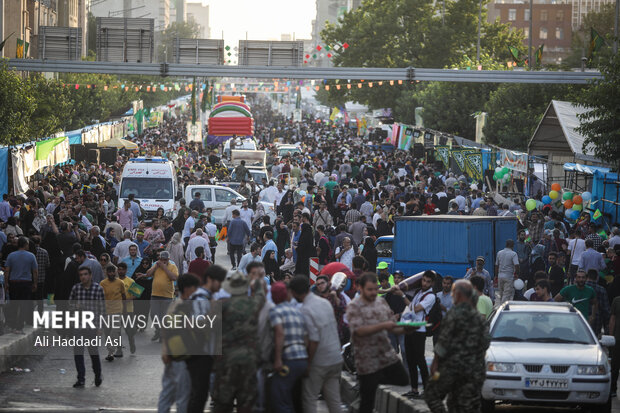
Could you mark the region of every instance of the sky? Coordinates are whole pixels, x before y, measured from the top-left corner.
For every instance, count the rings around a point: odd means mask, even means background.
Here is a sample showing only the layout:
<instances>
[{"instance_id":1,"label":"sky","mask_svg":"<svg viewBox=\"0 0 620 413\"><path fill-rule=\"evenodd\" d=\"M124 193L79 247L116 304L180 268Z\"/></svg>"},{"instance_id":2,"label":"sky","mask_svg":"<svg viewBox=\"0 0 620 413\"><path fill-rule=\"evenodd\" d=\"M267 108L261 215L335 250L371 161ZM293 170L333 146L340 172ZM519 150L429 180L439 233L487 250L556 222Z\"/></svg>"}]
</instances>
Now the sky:
<instances>
[{"instance_id":1,"label":"sky","mask_svg":"<svg viewBox=\"0 0 620 413\"><path fill-rule=\"evenodd\" d=\"M221 38L223 30L225 43L233 48L238 46L238 41L246 39L246 30L248 40L280 40L280 34L294 34L296 39L311 39L312 21L316 15L316 0L203 0L203 4L209 5L211 38ZM236 61L233 51L233 62Z\"/></svg>"}]
</instances>

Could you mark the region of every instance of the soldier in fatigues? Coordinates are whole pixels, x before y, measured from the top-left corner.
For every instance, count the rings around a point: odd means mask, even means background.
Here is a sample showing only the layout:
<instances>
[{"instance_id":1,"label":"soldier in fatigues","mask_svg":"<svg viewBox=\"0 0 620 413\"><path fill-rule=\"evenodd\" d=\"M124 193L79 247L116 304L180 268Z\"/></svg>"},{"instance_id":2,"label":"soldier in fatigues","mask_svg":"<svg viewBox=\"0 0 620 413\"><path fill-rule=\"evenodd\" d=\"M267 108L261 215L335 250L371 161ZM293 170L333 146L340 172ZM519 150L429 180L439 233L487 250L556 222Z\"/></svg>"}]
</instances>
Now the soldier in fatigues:
<instances>
[{"instance_id":1,"label":"soldier in fatigues","mask_svg":"<svg viewBox=\"0 0 620 413\"><path fill-rule=\"evenodd\" d=\"M213 397L215 405L214 412L220 413L232 411L236 400L237 412L250 412L257 396L257 381L258 351L256 345L258 341L258 314L265 302L262 280L255 280L252 284L253 296L248 296L249 282L247 276L237 271L221 287L232 296L222 302L222 356L216 358L214 364L215 378Z\"/></svg>"},{"instance_id":2,"label":"soldier in fatigues","mask_svg":"<svg viewBox=\"0 0 620 413\"><path fill-rule=\"evenodd\" d=\"M425 390L424 396L427 404L433 413L446 412L443 402L444 398L448 396L447 404L449 412L467 413L480 411L480 393L485 377L485 354L490 342L490 338L487 322L476 309L474 302L477 298L469 281L465 280L458 280L453 287L453 296L454 304L443 319L440 333L434 349L435 356L431 368L432 377Z\"/></svg>"}]
</instances>

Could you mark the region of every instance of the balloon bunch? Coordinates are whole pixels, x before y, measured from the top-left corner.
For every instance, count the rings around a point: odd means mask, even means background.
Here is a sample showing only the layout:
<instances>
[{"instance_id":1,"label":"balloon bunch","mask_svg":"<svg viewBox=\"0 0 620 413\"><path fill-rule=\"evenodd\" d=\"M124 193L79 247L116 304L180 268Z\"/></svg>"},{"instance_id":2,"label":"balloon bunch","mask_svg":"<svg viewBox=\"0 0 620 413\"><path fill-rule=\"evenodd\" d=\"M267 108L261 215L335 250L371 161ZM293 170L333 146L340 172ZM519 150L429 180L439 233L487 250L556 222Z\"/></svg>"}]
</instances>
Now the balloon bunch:
<instances>
[{"instance_id":1,"label":"balloon bunch","mask_svg":"<svg viewBox=\"0 0 620 413\"><path fill-rule=\"evenodd\" d=\"M589 192L585 192L580 195L568 191L562 193L562 202L565 209L565 216L570 219L574 220L578 219L583 209L583 204L589 202L593 195ZM559 201L560 194L562 191L561 185L557 183L553 183L549 194L542 197L542 203L545 205L549 205L556 199ZM535 207L535 201L534 205L533 210Z\"/></svg>"},{"instance_id":2,"label":"balloon bunch","mask_svg":"<svg viewBox=\"0 0 620 413\"><path fill-rule=\"evenodd\" d=\"M511 177L510 169L507 167L498 167L500 166L496 167L495 172L493 176L493 180L498 181L502 181L500 182L506 183L510 182L512 175Z\"/></svg>"}]
</instances>

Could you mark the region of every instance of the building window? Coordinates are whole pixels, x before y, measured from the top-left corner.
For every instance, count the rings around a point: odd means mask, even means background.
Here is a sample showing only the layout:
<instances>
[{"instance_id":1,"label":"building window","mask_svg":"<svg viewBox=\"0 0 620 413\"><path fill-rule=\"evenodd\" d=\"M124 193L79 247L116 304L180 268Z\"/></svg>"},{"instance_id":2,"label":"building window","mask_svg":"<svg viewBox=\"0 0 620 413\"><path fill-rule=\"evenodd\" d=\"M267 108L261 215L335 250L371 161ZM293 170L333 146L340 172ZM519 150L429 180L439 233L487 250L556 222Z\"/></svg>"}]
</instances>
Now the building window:
<instances>
[{"instance_id":1,"label":"building window","mask_svg":"<svg viewBox=\"0 0 620 413\"><path fill-rule=\"evenodd\" d=\"M543 40L547 39L548 35L548 32L546 28L541 28L539 34L539 39Z\"/></svg>"},{"instance_id":2,"label":"building window","mask_svg":"<svg viewBox=\"0 0 620 413\"><path fill-rule=\"evenodd\" d=\"M516 21L516 9L509 9L508 12L508 20L511 21Z\"/></svg>"},{"instance_id":3,"label":"building window","mask_svg":"<svg viewBox=\"0 0 620 413\"><path fill-rule=\"evenodd\" d=\"M524 9L524 19L525 21L529 21L530 19L530 10L528 9Z\"/></svg>"},{"instance_id":4,"label":"building window","mask_svg":"<svg viewBox=\"0 0 620 413\"><path fill-rule=\"evenodd\" d=\"M548 19L548 14L547 10L541 10L540 19L542 21L547 21Z\"/></svg>"},{"instance_id":5,"label":"building window","mask_svg":"<svg viewBox=\"0 0 620 413\"><path fill-rule=\"evenodd\" d=\"M524 27L526 28L523 28L524 37L527 39L529 39L529 27Z\"/></svg>"},{"instance_id":6,"label":"building window","mask_svg":"<svg viewBox=\"0 0 620 413\"><path fill-rule=\"evenodd\" d=\"M559 27L556 27L555 31L555 35L556 39L561 40L563 40L564 37L563 28Z\"/></svg>"},{"instance_id":7,"label":"building window","mask_svg":"<svg viewBox=\"0 0 620 413\"><path fill-rule=\"evenodd\" d=\"M562 10L558 10L556 14L556 21L559 22L563 22L564 18L564 11Z\"/></svg>"}]
</instances>

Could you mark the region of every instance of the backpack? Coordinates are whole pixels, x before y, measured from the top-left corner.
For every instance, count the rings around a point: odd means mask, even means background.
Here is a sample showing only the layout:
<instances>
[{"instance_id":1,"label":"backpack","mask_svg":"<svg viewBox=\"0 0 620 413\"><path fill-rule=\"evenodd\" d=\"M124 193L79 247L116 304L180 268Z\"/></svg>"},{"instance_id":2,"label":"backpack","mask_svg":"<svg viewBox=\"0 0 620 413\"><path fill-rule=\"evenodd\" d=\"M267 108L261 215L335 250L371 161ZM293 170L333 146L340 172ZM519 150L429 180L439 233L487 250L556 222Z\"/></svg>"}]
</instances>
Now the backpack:
<instances>
[{"instance_id":1,"label":"backpack","mask_svg":"<svg viewBox=\"0 0 620 413\"><path fill-rule=\"evenodd\" d=\"M442 318L442 313L440 305L440 300L435 294L435 301L433 305L426 315L424 320L432 326L426 328L426 337L433 337L437 332L438 334ZM421 297L420 302L429 294L434 294L432 290L425 294Z\"/></svg>"},{"instance_id":2,"label":"backpack","mask_svg":"<svg viewBox=\"0 0 620 413\"><path fill-rule=\"evenodd\" d=\"M195 355L199 355L203 353L202 349L205 342L205 335L203 329L197 328L182 327L180 328L170 328L162 330L168 353L173 361L179 361L186 360ZM185 300L173 303L173 307L169 313L172 316L192 317L193 313L193 309L192 300Z\"/></svg>"}]
</instances>

